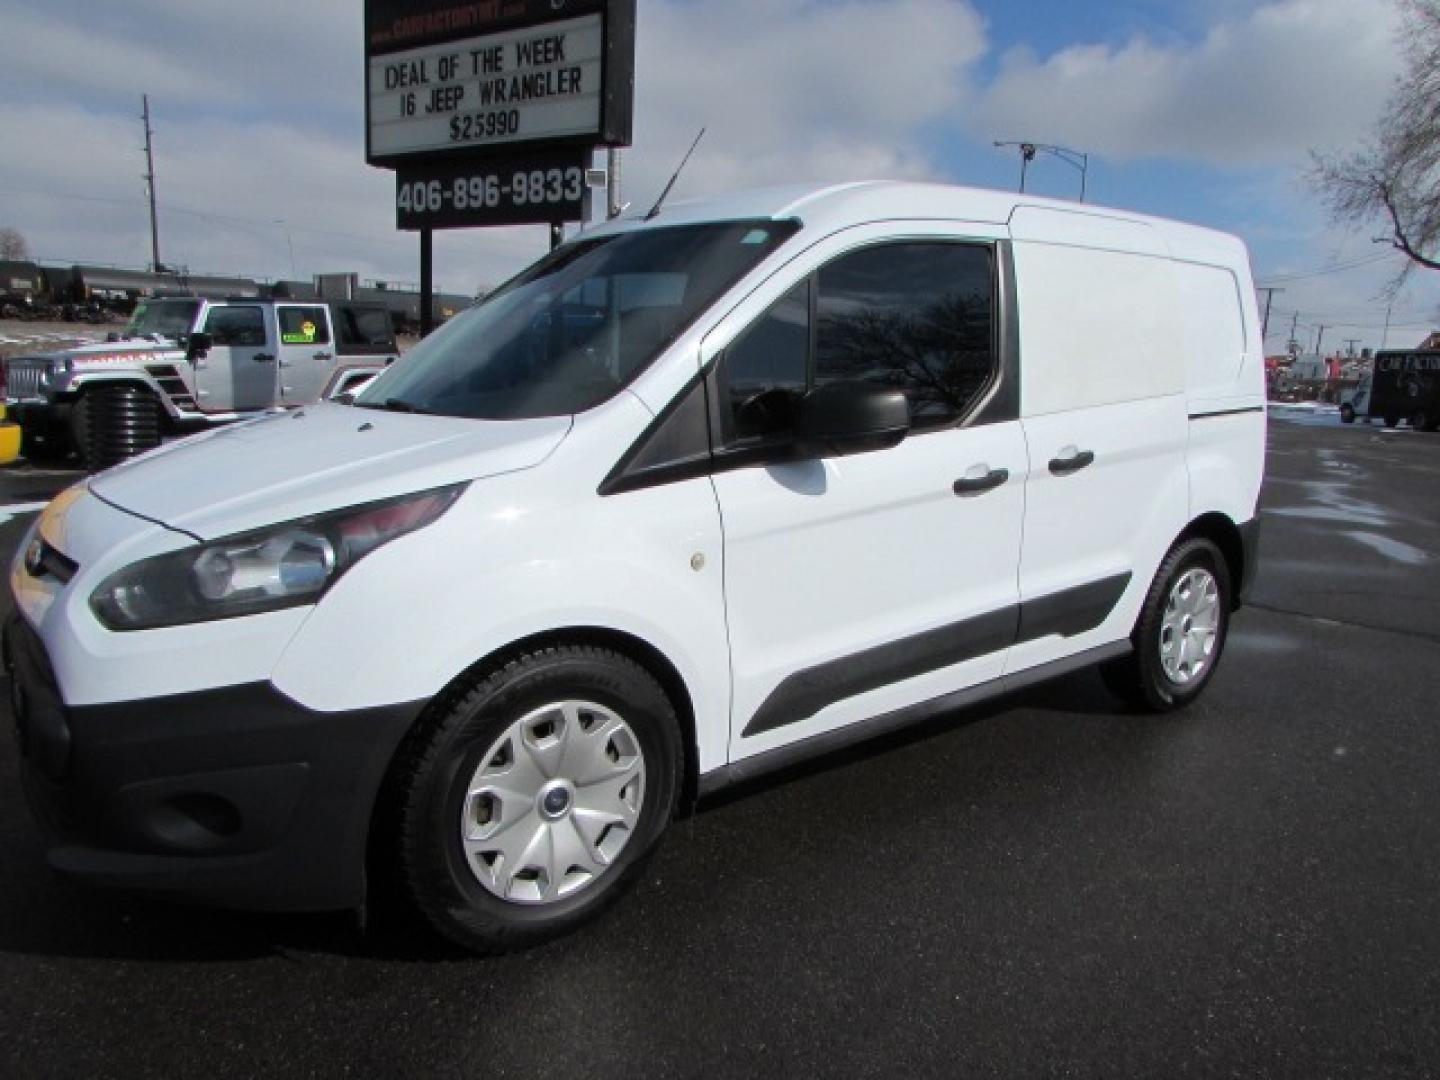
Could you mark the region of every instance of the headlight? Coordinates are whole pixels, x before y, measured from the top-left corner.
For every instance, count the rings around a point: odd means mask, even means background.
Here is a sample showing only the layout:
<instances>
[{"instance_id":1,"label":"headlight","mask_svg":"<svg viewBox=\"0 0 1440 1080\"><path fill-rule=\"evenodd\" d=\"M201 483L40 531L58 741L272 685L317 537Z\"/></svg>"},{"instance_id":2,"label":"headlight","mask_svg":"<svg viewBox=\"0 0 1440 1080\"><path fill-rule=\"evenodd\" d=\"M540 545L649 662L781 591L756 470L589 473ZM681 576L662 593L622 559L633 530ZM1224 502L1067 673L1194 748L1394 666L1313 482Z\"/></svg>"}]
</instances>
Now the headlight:
<instances>
[{"instance_id":1,"label":"headlight","mask_svg":"<svg viewBox=\"0 0 1440 1080\"><path fill-rule=\"evenodd\" d=\"M391 540L432 523L450 507L467 485L463 484L369 504L278 525L139 561L108 577L90 597L91 608L104 626L115 631L142 630L236 617L314 603L335 580L367 554Z\"/></svg>"}]
</instances>

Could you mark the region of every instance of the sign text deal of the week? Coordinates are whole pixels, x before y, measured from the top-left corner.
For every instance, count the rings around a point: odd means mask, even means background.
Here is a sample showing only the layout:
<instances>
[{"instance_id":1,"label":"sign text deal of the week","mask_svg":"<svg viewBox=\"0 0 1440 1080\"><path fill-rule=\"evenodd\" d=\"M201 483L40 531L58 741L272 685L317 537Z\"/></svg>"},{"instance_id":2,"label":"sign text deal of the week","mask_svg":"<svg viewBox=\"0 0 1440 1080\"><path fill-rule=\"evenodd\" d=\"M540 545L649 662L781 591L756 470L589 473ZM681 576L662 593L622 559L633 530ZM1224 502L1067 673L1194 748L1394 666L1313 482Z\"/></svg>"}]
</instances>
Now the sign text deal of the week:
<instances>
[{"instance_id":1,"label":"sign text deal of the week","mask_svg":"<svg viewBox=\"0 0 1440 1080\"><path fill-rule=\"evenodd\" d=\"M599 14L371 58L370 89L371 152L376 156L459 149L474 146L598 134L601 122L601 85L604 42L602 18Z\"/></svg>"}]
</instances>

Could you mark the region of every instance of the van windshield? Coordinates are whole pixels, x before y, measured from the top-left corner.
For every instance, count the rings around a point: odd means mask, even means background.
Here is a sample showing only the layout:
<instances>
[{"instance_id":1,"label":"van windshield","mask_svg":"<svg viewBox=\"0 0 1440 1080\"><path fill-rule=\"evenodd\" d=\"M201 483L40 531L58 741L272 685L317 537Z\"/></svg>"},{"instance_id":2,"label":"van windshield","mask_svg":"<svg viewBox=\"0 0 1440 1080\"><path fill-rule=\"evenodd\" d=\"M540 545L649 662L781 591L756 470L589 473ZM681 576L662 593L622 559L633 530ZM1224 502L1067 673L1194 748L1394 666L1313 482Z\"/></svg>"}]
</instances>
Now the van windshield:
<instances>
[{"instance_id":1,"label":"van windshield","mask_svg":"<svg viewBox=\"0 0 1440 1080\"><path fill-rule=\"evenodd\" d=\"M713 301L797 231L799 223L764 220L676 226L575 241L560 248L430 336L366 388L356 405L491 420L525 419L575 414L601 403L631 381Z\"/></svg>"}]
</instances>

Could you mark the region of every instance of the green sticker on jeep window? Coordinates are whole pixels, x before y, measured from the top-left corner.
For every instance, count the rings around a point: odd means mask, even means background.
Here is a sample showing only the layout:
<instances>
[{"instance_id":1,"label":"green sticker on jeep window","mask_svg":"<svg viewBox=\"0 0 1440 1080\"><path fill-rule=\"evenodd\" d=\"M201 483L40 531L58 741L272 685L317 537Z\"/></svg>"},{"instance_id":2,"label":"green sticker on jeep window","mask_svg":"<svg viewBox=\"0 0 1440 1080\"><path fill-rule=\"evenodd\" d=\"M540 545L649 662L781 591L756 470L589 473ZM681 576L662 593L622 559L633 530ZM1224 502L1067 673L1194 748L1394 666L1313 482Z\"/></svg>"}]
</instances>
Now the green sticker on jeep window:
<instances>
[{"instance_id":1,"label":"green sticker on jeep window","mask_svg":"<svg viewBox=\"0 0 1440 1080\"><path fill-rule=\"evenodd\" d=\"M317 327L314 322L308 319L301 324L298 330L282 333L282 342L286 344L313 344L316 340Z\"/></svg>"}]
</instances>

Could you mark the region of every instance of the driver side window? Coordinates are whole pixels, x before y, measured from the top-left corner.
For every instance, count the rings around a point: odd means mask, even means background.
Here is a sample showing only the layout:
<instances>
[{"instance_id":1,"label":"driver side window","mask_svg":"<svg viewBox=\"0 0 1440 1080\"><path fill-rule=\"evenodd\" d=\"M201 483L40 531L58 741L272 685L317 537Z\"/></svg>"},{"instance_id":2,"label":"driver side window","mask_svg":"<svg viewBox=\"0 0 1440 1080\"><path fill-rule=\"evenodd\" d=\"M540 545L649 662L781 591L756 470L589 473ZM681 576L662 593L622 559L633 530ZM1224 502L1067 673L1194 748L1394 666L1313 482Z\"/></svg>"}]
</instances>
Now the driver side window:
<instances>
[{"instance_id":1,"label":"driver side window","mask_svg":"<svg viewBox=\"0 0 1440 1080\"><path fill-rule=\"evenodd\" d=\"M808 278L790 290L739 336L726 351L721 372L726 398L722 412L726 443L744 442L785 433L793 424L793 405L807 389L810 348L810 282Z\"/></svg>"},{"instance_id":2,"label":"driver side window","mask_svg":"<svg viewBox=\"0 0 1440 1080\"><path fill-rule=\"evenodd\" d=\"M213 307L208 316L205 329L216 346L262 347L267 343L263 315L259 307Z\"/></svg>"},{"instance_id":3,"label":"driver side window","mask_svg":"<svg viewBox=\"0 0 1440 1080\"><path fill-rule=\"evenodd\" d=\"M786 437L793 429L796 407L807 390L842 382L864 382L905 392L914 433L952 428L971 412L997 376L994 255L988 244L946 240L903 240L864 247L839 256L796 285L739 335L724 353L718 374L721 391L720 414L724 444L743 448Z\"/></svg>"}]
</instances>

